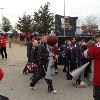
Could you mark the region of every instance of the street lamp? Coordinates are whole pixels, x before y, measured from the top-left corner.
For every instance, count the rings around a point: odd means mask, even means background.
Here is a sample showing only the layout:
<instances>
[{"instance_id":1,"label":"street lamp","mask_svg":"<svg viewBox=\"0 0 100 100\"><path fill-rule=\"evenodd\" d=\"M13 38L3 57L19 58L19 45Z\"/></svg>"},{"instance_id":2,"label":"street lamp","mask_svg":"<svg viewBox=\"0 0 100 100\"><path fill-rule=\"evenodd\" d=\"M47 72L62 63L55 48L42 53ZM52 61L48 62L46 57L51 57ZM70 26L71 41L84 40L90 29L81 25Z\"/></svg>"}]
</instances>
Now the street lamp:
<instances>
[{"instance_id":1,"label":"street lamp","mask_svg":"<svg viewBox=\"0 0 100 100\"><path fill-rule=\"evenodd\" d=\"M3 12L4 8L0 8L0 9L2 13L2 19L3 17Z\"/></svg>"},{"instance_id":2,"label":"street lamp","mask_svg":"<svg viewBox=\"0 0 100 100\"><path fill-rule=\"evenodd\" d=\"M0 8L1 12L2 12L1 21L1 25L0 26L2 30L2 25L3 13L4 8Z\"/></svg>"},{"instance_id":3,"label":"street lamp","mask_svg":"<svg viewBox=\"0 0 100 100\"><path fill-rule=\"evenodd\" d=\"M64 1L64 36L66 36L65 33L65 0Z\"/></svg>"}]
</instances>

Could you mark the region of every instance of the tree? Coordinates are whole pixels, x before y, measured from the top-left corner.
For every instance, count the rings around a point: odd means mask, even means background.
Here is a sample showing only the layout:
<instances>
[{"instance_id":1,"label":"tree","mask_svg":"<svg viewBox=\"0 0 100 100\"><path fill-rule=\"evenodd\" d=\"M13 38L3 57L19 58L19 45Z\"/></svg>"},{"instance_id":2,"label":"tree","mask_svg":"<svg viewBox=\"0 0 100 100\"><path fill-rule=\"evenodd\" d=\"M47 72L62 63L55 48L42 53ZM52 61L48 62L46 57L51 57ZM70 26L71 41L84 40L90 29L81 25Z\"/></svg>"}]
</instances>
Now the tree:
<instances>
[{"instance_id":1,"label":"tree","mask_svg":"<svg viewBox=\"0 0 100 100\"><path fill-rule=\"evenodd\" d=\"M11 30L12 28L12 26L8 18L4 17L2 19L2 27L3 31L7 32Z\"/></svg>"},{"instance_id":2,"label":"tree","mask_svg":"<svg viewBox=\"0 0 100 100\"><path fill-rule=\"evenodd\" d=\"M54 26L54 17L53 13L50 13L49 9L50 3L47 2L44 6L41 6L39 10L37 11L39 12L34 12L34 28L36 32L37 30L37 32L46 34L51 32L53 30Z\"/></svg>"},{"instance_id":3,"label":"tree","mask_svg":"<svg viewBox=\"0 0 100 100\"><path fill-rule=\"evenodd\" d=\"M96 34L98 30L98 25L96 23L96 18L92 16L88 17L87 16L86 23L82 25L82 27L83 33L89 34L87 33L92 34Z\"/></svg>"},{"instance_id":4,"label":"tree","mask_svg":"<svg viewBox=\"0 0 100 100\"><path fill-rule=\"evenodd\" d=\"M17 29L26 34L29 34L33 32L34 31L33 26L33 19L30 15L26 15L24 14L22 18L20 16L17 24Z\"/></svg>"}]
</instances>

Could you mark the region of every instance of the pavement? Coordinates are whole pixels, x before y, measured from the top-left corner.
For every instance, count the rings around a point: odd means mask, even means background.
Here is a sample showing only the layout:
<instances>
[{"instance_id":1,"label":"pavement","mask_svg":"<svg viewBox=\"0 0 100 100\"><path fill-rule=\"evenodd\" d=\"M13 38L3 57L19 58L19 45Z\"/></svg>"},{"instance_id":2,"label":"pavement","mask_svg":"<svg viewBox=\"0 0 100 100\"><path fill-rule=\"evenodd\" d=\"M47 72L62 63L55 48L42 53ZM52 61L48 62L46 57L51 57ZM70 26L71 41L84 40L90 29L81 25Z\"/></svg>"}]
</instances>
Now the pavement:
<instances>
[{"instance_id":1,"label":"pavement","mask_svg":"<svg viewBox=\"0 0 100 100\"><path fill-rule=\"evenodd\" d=\"M44 79L41 79L36 85L36 89L35 91L33 90L29 87L31 74L25 75L24 75L21 73L24 67L27 62L26 51L26 46L21 46L18 44L12 44L12 46L10 49L7 44L7 47L8 59L3 61L0 60L0 67L2 67L4 69L5 75L3 80L1 81L0 82L0 95L2 95L6 96L10 98L10 100L93 100L92 93L92 86L88 86L87 88L77 88L72 85L72 81L67 80L66 77L65 73L62 72L63 68L63 66L59 66L58 73L56 76L56 78L53 82L54 87L58 92L57 94L49 93L47 91L47 85Z\"/></svg>"}]
</instances>

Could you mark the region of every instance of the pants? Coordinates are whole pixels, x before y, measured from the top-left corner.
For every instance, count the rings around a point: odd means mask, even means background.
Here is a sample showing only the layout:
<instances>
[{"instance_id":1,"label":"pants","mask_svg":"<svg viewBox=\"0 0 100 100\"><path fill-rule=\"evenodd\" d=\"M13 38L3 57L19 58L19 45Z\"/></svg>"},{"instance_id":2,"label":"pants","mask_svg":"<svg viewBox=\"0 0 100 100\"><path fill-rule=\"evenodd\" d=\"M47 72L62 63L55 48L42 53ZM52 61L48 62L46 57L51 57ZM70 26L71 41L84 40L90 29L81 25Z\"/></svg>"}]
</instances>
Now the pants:
<instances>
[{"instance_id":1,"label":"pants","mask_svg":"<svg viewBox=\"0 0 100 100\"><path fill-rule=\"evenodd\" d=\"M55 69L58 69L57 64L57 60L56 58L54 63Z\"/></svg>"},{"instance_id":2,"label":"pants","mask_svg":"<svg viewBox=\"0 0 100 100\"><path fill-rule=\"evenodd\" d=\"M76 84L80 85L80 83L82 79L81 78L81 74L77 80L76 79ZM77 68L79 68L82 64L82 63L79 59L77 62L76 60Z\"/></svg>"},{"instance_id":3,"label":"pants","mask_svg":"<svg viewBox=\"0 0 100 100\"><path fill-rule=\"evenodd\" d=\"M54 90L53 87L52 80L46 79L46 83L48 84L48 92L50 92Z\"/></svg>"},{"instance_id":4,"label":"pants","mask_svg":"<svg viewBox=\"0 0 100 100\"><path fill-rule=\"evenodd\" d=\"M7 56L6 47L1 47L1 53L2 59L4 59L4 55L5 53L5 57L7 60Z\"/></svg>"},{"instance_id":5,"label":"pants","mask_svg":"<svg viewBox=\"0 0 100 100\"><path fill-rule=\"evenodd\" d=\"M40 65L38 71L38 72L35 76L31 83L30 84L31 87L34 87L39 80L43 77L45 76L45 72L44 65ZM46 65L45 66L46 68Z\"/></svg>"},{"instance_id":6,"label":"pants","mask_svg":"<svg viewBox=\"0 0 100 100\"><path fill-rule=\"evenodd\" d=\"M28 62L31 62L31 55L29 54L27 54L28 60Z\"/></svg>"},{"instance_id":7,"label":"pants","mask_svg":"<svg viewBox=\"0 0 100 100\"><path fill-rule=\"evenodd\" d=\"M4 96L0 95L0 100L9 100L9 98Z\"/></svg>"},{"instance_id":8,"label":"pants","mask_svg":"<svg viewBox=\"0 0 100 100\"><path fill-rule=\"evenodd\" d=\"M100 100L100 86L93 86L93 92L94 100Z\"/></svg>"}]
</instances>

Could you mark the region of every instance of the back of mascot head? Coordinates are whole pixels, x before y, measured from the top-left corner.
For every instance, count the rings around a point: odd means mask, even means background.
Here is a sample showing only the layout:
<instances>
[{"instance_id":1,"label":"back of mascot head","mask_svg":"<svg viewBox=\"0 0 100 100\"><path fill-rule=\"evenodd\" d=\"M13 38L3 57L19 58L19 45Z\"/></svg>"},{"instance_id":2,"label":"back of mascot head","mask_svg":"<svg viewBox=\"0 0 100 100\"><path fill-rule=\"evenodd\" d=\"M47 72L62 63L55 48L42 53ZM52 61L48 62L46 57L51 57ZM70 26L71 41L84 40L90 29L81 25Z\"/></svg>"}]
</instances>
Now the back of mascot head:
<instances>
[{"instance_id":1,"label":"back of mascot head","mask_svg":"<svg viewBox=\"0 0 100 100\"><path fill-rule=\"evenodd\" d=\"M47 44L51 46L53 46L58 42L58 38L55 34L51 33L52 34L47 35Z\"/></svg>"}]
</instances>

